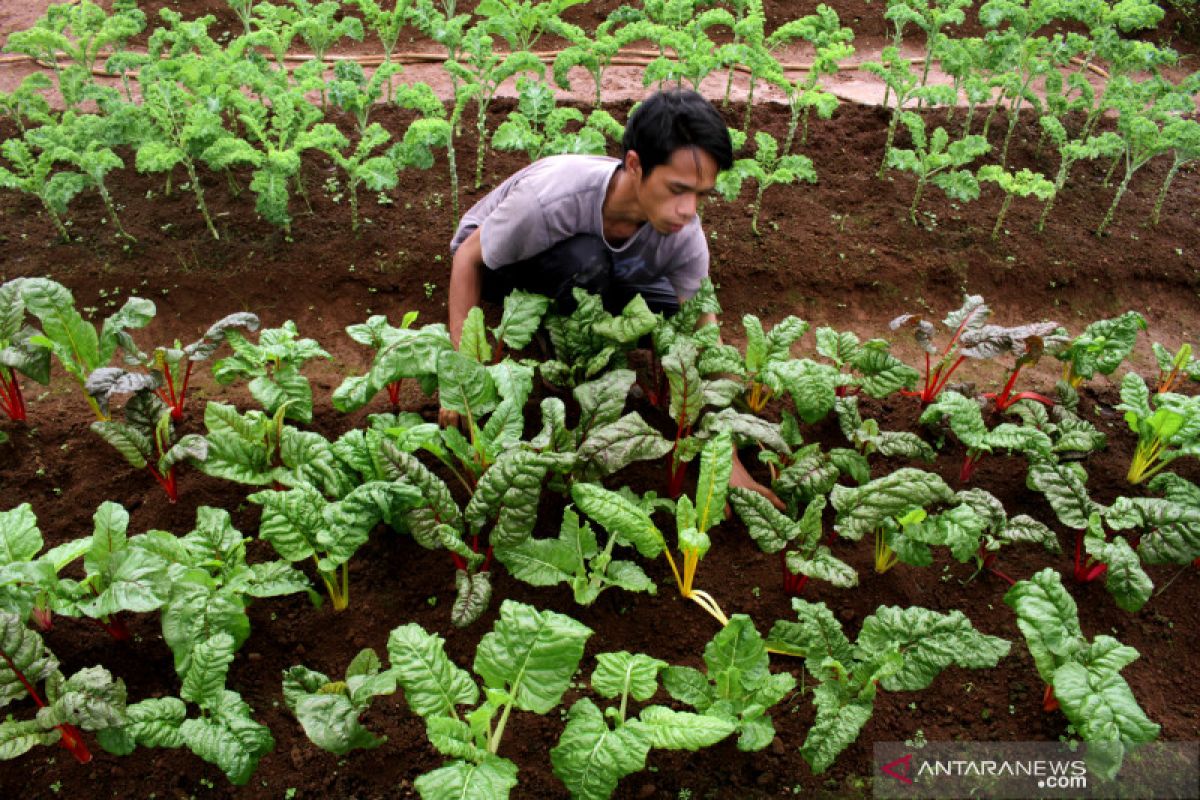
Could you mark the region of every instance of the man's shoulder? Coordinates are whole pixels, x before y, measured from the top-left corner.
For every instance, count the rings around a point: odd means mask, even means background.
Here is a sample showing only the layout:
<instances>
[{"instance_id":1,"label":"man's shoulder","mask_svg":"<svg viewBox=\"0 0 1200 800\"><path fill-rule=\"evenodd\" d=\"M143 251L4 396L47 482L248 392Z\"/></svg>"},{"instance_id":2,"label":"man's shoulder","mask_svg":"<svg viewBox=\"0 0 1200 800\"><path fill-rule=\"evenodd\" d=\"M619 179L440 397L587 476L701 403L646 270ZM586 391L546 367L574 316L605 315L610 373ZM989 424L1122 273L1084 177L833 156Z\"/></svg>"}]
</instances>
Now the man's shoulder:
<instances>
[{"instance_id":1,"label":"man's shoulder","mask_svg":"<svg viewBox=\"0 0 1200 800\"><path fill-rule=\"evenodd\" d=\"M539 160L515 176L516 184L522 191L536 196L541 203L546 204L582 193L599 192L603 194L607 189L608 182L620 160L611 157L570 154L548 156Z\"/></svg>"}]
</instances>

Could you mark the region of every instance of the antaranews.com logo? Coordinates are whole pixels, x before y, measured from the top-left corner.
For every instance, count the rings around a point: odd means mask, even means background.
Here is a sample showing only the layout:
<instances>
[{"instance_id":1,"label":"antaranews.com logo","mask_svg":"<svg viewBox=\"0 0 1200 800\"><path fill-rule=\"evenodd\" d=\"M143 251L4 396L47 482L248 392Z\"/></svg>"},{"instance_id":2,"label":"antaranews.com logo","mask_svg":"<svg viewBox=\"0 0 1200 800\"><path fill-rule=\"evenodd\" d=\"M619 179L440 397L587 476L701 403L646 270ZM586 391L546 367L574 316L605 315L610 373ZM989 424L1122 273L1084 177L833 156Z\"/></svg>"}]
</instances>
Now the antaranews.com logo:
<instances>
[{"instance_id":1,"label":"antaranews.com logo","mask_svg":"<svg viewBox=\"0 0 1200 800\"><path fill-rule=\"evenodd\" d=\"M875 744L873 794L878 798L988 798L995 800L1038 798L1176 798L1200 798L1200 742L1158 742L1133 750L1119 746L1072 744L1053 742L929 742L918 748L902 742L887 742Z\"/></svg>"}]
</instances>

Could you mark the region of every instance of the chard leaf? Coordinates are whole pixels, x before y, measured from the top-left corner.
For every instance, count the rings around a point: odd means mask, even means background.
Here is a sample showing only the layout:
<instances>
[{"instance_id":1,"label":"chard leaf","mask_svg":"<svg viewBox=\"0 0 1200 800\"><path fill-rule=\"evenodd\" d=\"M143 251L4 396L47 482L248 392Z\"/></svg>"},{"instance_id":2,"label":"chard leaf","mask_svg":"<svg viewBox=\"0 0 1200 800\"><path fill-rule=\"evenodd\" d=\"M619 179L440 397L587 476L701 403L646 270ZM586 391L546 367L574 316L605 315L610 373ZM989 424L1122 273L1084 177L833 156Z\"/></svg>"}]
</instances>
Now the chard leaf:
<instances>
[{"instance_id":1,"label":"chard leaf","mask_svg":"<svg viewBox=\"0 0 1200 800\"><path fill-rule=\"evenodd\" d=\"M672 443L651 426L636 412L631 412L615 421L595 427L579 446L575 455L584 468L584 474L589 478L598 478L613 474L634 461L653 460L664 456L672 449Z\"/></svg>"},{"instance_id":2,"label":"chard leaf","mask_svg":"<svg viewBox=\"0 0 1200 800\"><path fill-rule=\"evenodd\" d=\"M724 408L719 411L705 414L702 421L700 431L704 434L714 434L727 431L732 434L737 446L750 445L760 445L780 453L787 453L790 449L781 433L779 424L770 422L752 414L741 413L731 408Z\"/></svg>"},{"instance_id":3,"label":"chard leaf","mask_svg":"<svg viewBox=\"0 0 1200 800\"><path fill-rule=\"evenodd\" d=\"M31 630L27 629L21 619L15 615L0 610L0 664L0 707L6 706L15 699L26 696L28 684L35 686L58 671L58 663L55 657L47 650L41 637Z\"/></svg>"},{"instance_id":4,"label":"chard leaf","mask_svg":"<svg viewBox=\"0 0 1200 800\"><path fill-rule=\"evenodd\" d=\"M826 681L817 685L814 690L813 701L817 708L816 718L800 750L802 756L809 764L814 773L820 774L830 767L840 753L856 741L861 730L869 720L873 712L873 704L876 691L872 683L855 691L844 690L834 681Z\"/></svg>"},{"instance_id":5,"label":"chard leaf","mask_svg":"<svg viewBox=\"0 0 1200 800\"><path fill-rule=\"evenodd\" d=\"M1107 511L1105 520L1113 530L1133 529L1144 530L1137 552L1147 563L1156 564L1167 563L1186 564L1200 556L1200 501L1187 496L1190 492L1176 490L1174 500L1169 493L1166 499L1119 497ZM1151 488L1155 490L1165 485L1160 479L1170 478L1195 489L1192 484L1170 473L1163 473L1152 479Z\"/></svg>"},{"instance_id":6,"label":"chard leaf","mask_svg":"<svg viewBox=\"0 0 1200 800\"><path fill-rule=\"evenodd\" d=\"M442 407L470 417L477 421L494 409L498 401L498 396L493 379L482 364L457 352L444 351L439 354L437 371L439 396Z\"/></svg>"},{"instance_id":7,"label":"chard leaf","mask_svg":"<svg viewBox=\"0 0 1200 800\"><path fill-rule=\"evenodd\" d=\"M854 660L852 647L829 608L823 603L811 603L793 597L792 606L799 616L797 623L779 619L773 626L767 640L769 646L806 659L806 669L820 680L826 679L821 666L827 660L841 664L851 664Z\"/></svg>"},{"instance_id":8,"label":"chard leaf","mask_svg":"<svg viewBox=\"0 0 1200 800\"><path fill-rule=\"evenodd\" d=\"M608 533L634 545L643 558L653 558L663 551L665 545L662 533L653 523L648 512L620 495L594 484L577 483L572 486L572 498L579 509L602 525Z\"/></svg>"},{"instance_id":9,"label":"chard leaf","mask_svg":"<svg viewBox=\"0 0 1200 800\"><path fill-rule=\"evenodd\" d=\"M915 507L927 507L937 503L947 503L952 501L954 494L938 475L914 468L903 468L856 488L834 486L831 496L832 504L838 513L836 527L840 535L856 541L879 526L885 519L898 516Z\"/></svg>"},{"instance_id":10,"label":"chard leaf","mask_svg":"<svg viewBox=\"0 0 1200 800\"><path fill-rule=\"evenodd\" d=\"M791 519L778 510L762 494L743 488L731 488L729 492L729 500L732 507L746 526L749 534L766 554L774 554L784 549L789 543L800 535L801 529L799 523ZM824 498L820 497L820 503L824 506Z\"/></svg>"},{"instance_id":11,"label":"chard leaf","mask_svg":"<svg viewBox=\"0 0 1200 800\"><path fill-rule=\"evenodd\" d=\"M153 454L153 443L149 437L129 424L113 421L96 421L91 424L91 429L120 453L123 458L135 469L144 469Z\"/></svg>"},{"instance_id":12,"label":"chard leaf","mask_svg":"<svg viewBox=\"0 0 1200 800\"><path fill-rule=\"evenodd\" d=\"M259 536L270 543L281 556L291 562L303 561L317 555L322 548L319 541L327 526L324 512L329 505L317 489L306 483L285 492L270 490L255 493L249 496L249 500L263 507Z\"/></svg>"},{"instance_id":13,"label":"chard leaf","mask_svg":"<svg viewBox=\"0 0 1200 800\"><path fill-rule=\"evenodd\" d=\"M463 525L459 508L446 484L414 456L398 448L391 442L384 441L380 447L381 454L386 461L389 476L394 480L402 480L419 490L424 502L408 510L406 514L406 520L409 530L420 545L428 549L436 549L440 543L437 533L438 526L444 524L460 531Z\"/></svg>"},{"instance_id":14,"label":"chard leaf","mask_svg":"<svg viewBox=\"0 0 1200 800\"><path fill-rule=\"evenodd\" d=\"M489 754L481 763L470 763L460 760L453 761L445 766L416 778L414 785L423 800L454 800L464 798L477 798L481 800L506 800L511 789L517 785L517 766L507 759Z\"/></svg>"},{"instance_id":15,"label":"chard leaf","mask_svg":"<svg viewBox=\"0 0 1200 800\"><path fill-rule=\"evenodd\" d=\"M173 583L170 597L162 611L162 627L164 639L173 652L176 671L185 676L189 670L194 648L218 632L230 634L238 648L248 638L250 626L244 603L240 597L191 580L184 579Z\"/></svg>"},{"instance_id":16,"label":"chard leaf","mask_svg":"<svg viewBox=\"0 0 1200 800\"><path fill-rule=\"evenodd\" d=\"M233 661L236 645L233 638L225 633L218 633L197 644L193 651L190 663L184 676L180 695L184 699L207 708L216 705L224 692L229 666Z\"/></svg>"},{"instance_id":17,"label":"chard leaf","mask_svg":"<svg viewBox=\"0 0 1200 800\"><path fill-rule=\"evenodd\" d=\"M865 620L857 641L856 650L859 660L868 662L896 648L903 655L903 663L900 669L882 680L881 684L887 691L919 691L927 688L942 671L952 664L964 668L978 669L994 667L1009 651L1010 643L1002 639L982 634L975 630L970 621L959 611L943 614L919 607L900 608L895 606L884 606Z\"/></svg>"},{"instance_id":18,"label":"chard leaf","mask_svg":"<svg viewBox=\"0 0 1200 800\"><path fill-rule=\"evenodd\" d=\"M613 794L621 777L644 770L646 757L652 744L651 733L635 719L612 730L604 715L590 699L582 698L573 705L567 715L567 723L556 746L549 751L555 774L560 778L574 797L583 800L604 800Z\"/></svg>"},{"instance_id":19,"label":"chard leaf","mask_svg":"<svg viewBox=\"0 0 1200 800\"><path fill-rule=\"evenodd\" d=\"M512 696L514 707L544 715L559 703L582 656L584 644L593 631L569 617L550 611L543 611L506 599L500 608L500 618L492 631L484 636L477 649L474 668L488 687L507 691Z\"/></svg>"},{"instance_id":20,"label":"chard leaf","mask_svg":"<svg viewBox=\"0 0 1200 800\"><path fill-rule=\"evenodd\" d=\"M1116 537L1106 541L1102 537L1089 535L1085 537L1086 552L1098 561L1107 565L1105 573L1105 586L1121 609L1131 612L1135 612L1141 609L1150 598L1153 587L1153 583L1142 567L1137 554L1125 539Z\"/></svg>"},{"instance_id":21,"label":"chard leaf","mask_svg":"<svg viewBox=\"0 0 1200 800\"><path fill-rule=\"evenodd\" d=\"M638 718L651 737L651 747L658 749L685 750L694 751L714 745L735 731L737 727L735 720L706 714L677 711L658 705L644 708Z\"/></svg>"},{"instance_id":22,"label":"chard leaf","mask_svg":"<svg viewBox=\"0 0 1200 800\"><path fill-rule=\"evenodd\" d=\"M387 642L388 658L398 684L403 688L407 702L414 712L427 719L438 716L451 716L455 714L455 705L474 705L478 699L478 689L469 674L452 663L444 651L444 640L439 636L427 633L415 622L392 629Z\"/></svg>"},{"instance_id":23,"label":"chard leaf","mask_svg":"<svg viewBox=\"0 0 1200 800\"><path fill-rule=\"evenodd\" d=\"M431 716L426 719L426 734L434 748L443 755L475 763L483 762L492 755L485 749L476 746L471 728L468 723L456 718L445 716Z\"/></svg>"},{"instance_id":24,"label":"chard leaf","mask_svg":"<svg viewBox=\"0 0 1200 800\"><path fill-rule=\"evenodd\" d=\"M815 362L809 359L799 359L779 365L771 371L771 375L777 378L779 387L791 394L798 416L807 423L812 424L821 420L833 410L836 398L836 387L844 381L836 368Z\"/></svg>"},{"instance_id":25,"label":"chard leaf","mask_svg":"<svg viewBox=\"0 0 1200 800\"><path fill-rule=\"evenodd\" d=\"M700 412L704 404L703 385L697 366L697 350L694 344L685 339L681 339L673 344L661 361L663 370L667 376L670 391L669 414L677 423L681 429L690 428L699 418Z\"/></svg>"},{"instance_id":26,"label":"chard leaf","mask_svg":"<svg viewBox=\"0 0 1200 800\"><path fill-rule=\"evenodd\" d=\"M61 732L54 728L47 730L36 720L17 720L10 717L0 722L0 760L14 759L24 754L38 745L50 745L61 739Z\"/></svg>"},{"instance_id":27,"label":"chard leaf","mask_svg":"<svg viewBox=\"0 0 1200 800\"><path fill-rule=\"evenodd\" d=\"M1020 581L1009 590L1003 601L1016 612L1018 626L1024 635L1031 655L1039 674L1047 684L1052 684L1054 675L1059 666L1074 660L1087 647L1079 624L1076 604L1063 587L1059 573L1048 567L1025 581Z\"/></svg>"},{"instance_id":28,"label":"chard leaf","mask_svg":"<svg viewBox=\"0 0 1200 800\"><path fill-rule=\"evenodd\" d=\"M635 294L619 315L598 321L591 327L595 334L622 344L632 343L654 330L657 324L657 318L649 309L644 298L639 294Z\"/></svg>"},{"instance_id":29,"label":"chard leaf","mask_svg":"<svg viewBox=\"0 0 1200 800\"><path fill-rule=\"evenodd\" d=\"M535 539L531 537L514 546L500 547L495 550L496 558L503 563L513 577L534 586L551 586L565 581L569 582L586 568L577 551L567 542L560 539Z\"/></svg>"},{"instance_id":30,"label":"chard leaf","mask_svg":"<svg viewBox=\"0 0 1200 800\"><path fill-rule=\"evenodd\" d=\"M786 562L787 568L791 573L803 575L829 583L839 588L849 588L858 585L858 575L854 568L832 555L825 546L821 546L811 556L805 557L797 552L788 552Z\"/></svg>"},{"instance_id":31,"label":"chard leaf","mask_svg":"<svg viewBox=\"0 0 1200 800\"><path fill-rule=\"evenodd\" d=\"M1048 459L1037 458L1030 461L1027 481L1030 487L1042 492L1064 526L1078 530L1087 529L1090 516L1095 513L1102 513L1105 509L1090 498L1086 485L1086 474L1078 464L1061 462Z\"/></svg>"},{"instance_id":32,"label":"chard leaf","mask_svg":"<svg viewBox=\"0 0 1200 800\"><path fill-rule=\"evenodd\" d=\"M96 666L79 670L66 680L57 671L50 676L46 684L46 698L49 705L37 711L37 721L46 729L65 724L75 725L85 730L96 731L123 726L126 719L126 689L123 681L114 680L110 672L102 667Z\"/></svg>"},{"instance_id":33,"label":"chard leaf","mask_svg":"<svg viewBox=\"0 0 1200 800\"><path fill-rule=\"evenodd\" d=\"M599 695L606 698L614 698L628 695L639 701L649 700L658 690L658 673L669 665L665 662L645 655L620 651L596 654L597 664L591 679L592 686Z\"/></svg>"},{"instance_id":34,"label":"chard leaf","mask_svg":"<svg viewBox=\"0 0 1200 800\"><path fill-rule=\"evenodd\" d=\"M613 560L608 565L605 571L603 580L610 585L634 592L646 592L650 594L656 594L657 587L640 566L633 561Z\"/></svg>"},{"instance_id":35,"label":"chard leaf","mask_svg":"<svg viewBox=\"0 0 1200 800\"><path fill-rule=\"evenodd\" d=\"M180 726L180 733L185 743L196 755L220 768L234 785L244 785L249 781L260 759L274 747L274 740L267 728L257 723L250 717L248 708L242 703L232 703L227 700L223 705L230 710L207 717L186 719Z\"/></svg>"},{"instance_id":36,"label":"chard leaf","mask_svg":"<svg viewBox=\"0 0 1200 800\"><path fill-rule=\"evenodd\" d=\"M43 547L43 539L37 524L37 520L29 503L25 502L7 511L0 511L0 565L22 562L32 560Z\"/></svg>"},{"instance_id":37,"label":"chard leaf","mask_svg":"<svg viewBox=\"0 0 1200 800\"><path fill-rule=\"evenodd\" d=\"M511 349L518 350L527 346L540 325L542 319L549 307L550 299L543 296L518 290L509 293L505 298L502 317L499 326L491 330L497 340L502 341Z\"/></svg>"},{"instance_id":38,"label":"chard leaf","mask_svg":"<svg viewBox=\"0 0 1200 800\"><path fill-rule=\"evenodd\" d=\"M386 742L386 737L377 737L359 723L359 718L364 710L352 703L348 696L338 693L307 694L297 701L294 712L304 729L306 735L318 747L338 755L343 755L355 749L373 749Z\"/></svg>"},{"instance_id":39,"label":"chard leaf","mask_svg":"<svg viewBox=\"0 0 1200 800\"><path fill-rule=\"evenodd\" d=\"M490 534L492 542L500 546L514 546L529 537L536 521L542 482L549 471L568 472L574 463L574 454L541 453L525 450L509 450L502 453L482 477L463 513L464 520L473 532L479 532L490 520L495 519L496 523Z\"/></svg>"},{"instance_id":40,"label":"chard leaf","mask_svg":"<svg viewBox=\"0 0 1200 800\"><path fill-rule=\"evenodd\" d=\"M597 379L579 385L573 391L573 395L579 404L580 412L578 429L581 436L585 438L598 428L617 421L621 416L631 388L637 376L632 370L617 369L606 373Z\"/></svg>"},{"instance_id":41,"label":"chard leaf","mask_svg":"<svg viewBox=\"0 0 1200 800\"><path fill-rule=\"evenodd\" d=\"M150 747L177 748L185 745L179 729L186 718L187 709L183 701L174 697L148 699L127 707L127 730L139 746Z\"/></svg>"},{"instance_id":42,"label":"chard leaf","mask_svg":"<svg viewBox=\"0 0 1200 800\"><path fill-rule=\"evenodd\" d=\"M733 466L733 446L731 434L723 432L706 444L701 455L700 472L696 492L696 526L699 533L703 535L723 518L725 511L725 501Z\"/></svg>"},{"instance_id":43,"label":"chard leaf","mask_svg":"<svg viewBox=\"0 0 1200 800\"><path fill-rule=\"evenodd\" d=\"M489 572L481 572L470 574L463 570L457 570L455 578L457 595L452 608L451 617L453 624L457 627L465 627L478 619L486 611L491 599L492 589Z\"/></svg>"},{"instance_id":44,"label":"chard leaf","mask_svg":"<svg viewBox=\"0 0 1200 800\"><path fill-rule=\"evenodd\" d=\"M670 666L662 670L663 686L674 699L692 706L701 712L708 711L715 699L712 685L703 673L690 667Z\"/></svg>"},{"instance_id":45,"label":"chard leaf","mask_svg":"<svg viewBox=\"0 0 1200 800\"><path fill-rule=\"evenodd\" d=\"M728 623L705 647L704 658L710 676L723 690L722 697L734 696L755 689L769 678L769 660L764 642L747 615L738 614L732 616ZM732 685L724 686L722 681L730 681Z\"/></svg>"}]
</instances>

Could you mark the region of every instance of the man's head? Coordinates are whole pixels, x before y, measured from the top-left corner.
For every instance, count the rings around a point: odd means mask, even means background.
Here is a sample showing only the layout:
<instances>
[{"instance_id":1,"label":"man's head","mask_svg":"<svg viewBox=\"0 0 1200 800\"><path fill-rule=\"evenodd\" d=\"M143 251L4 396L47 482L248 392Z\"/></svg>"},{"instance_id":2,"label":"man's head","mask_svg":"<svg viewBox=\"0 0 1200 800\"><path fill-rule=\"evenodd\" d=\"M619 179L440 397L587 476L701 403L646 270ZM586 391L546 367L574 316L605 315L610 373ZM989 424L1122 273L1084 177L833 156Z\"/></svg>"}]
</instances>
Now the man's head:
<instances>
[{"instance_id":1,"label":"man's head","mask_svg":"<svg viewBox=\"0 0 1200 800\"><path fill-rule=\"evenodd\" d=\"M685 89L657 93L642 103L628 121L623 138L623 165L636 179L639 204L654 228L664 234L676 232L693 219L699 202L713 187L718 172L730 168L733 160L732 146L725 122L715 108L698 93Z\"/></svg>"}]
</instances>

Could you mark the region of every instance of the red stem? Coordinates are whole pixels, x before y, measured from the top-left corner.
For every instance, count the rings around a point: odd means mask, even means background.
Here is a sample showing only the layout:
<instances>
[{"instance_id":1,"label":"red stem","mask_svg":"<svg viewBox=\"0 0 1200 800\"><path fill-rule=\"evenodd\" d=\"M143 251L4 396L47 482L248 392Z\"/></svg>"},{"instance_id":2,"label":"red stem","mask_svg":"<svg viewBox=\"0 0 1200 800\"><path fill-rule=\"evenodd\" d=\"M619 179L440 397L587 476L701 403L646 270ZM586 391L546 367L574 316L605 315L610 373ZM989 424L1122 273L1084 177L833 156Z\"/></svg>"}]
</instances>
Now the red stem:
<instances>
[{"instance_id":1,"label":"red stem","mask_svg":"<svg viewBox=\"0 0 1200 800\"><path fill-rule=\"evenodd\" d=\"M1043 699L1043 710L1047 713L1049 713L1059 709L1059 703L1055 696L1054 691L1052 686L1046 684Z\"/></svg>"},{"instance_id":2,"label":"red stem","mask_svg":"<svg viewBox=\"0 0 1200 800\"><path fill-rule=\"evenodd\" d=\"M132 637L127 625L120 616L114 614L107 622L101 619L95 619L95 622L101 626L114 640L124 642L130 641Z\"/></svg>"},{"instance_id":3,"label":"red stem","mask_svg":"<svg viewBox=\"0 0 1200 800\"><path fill-rule=\"evenodd\" d=\"M176 503L178 499L177 483L174 466L170 468L165 476L161 474L151 466L147 465L147 469L164 489L168 497L170 503Z\"/></svg>"},{"instance_id":4,"label":"red stem","mask_svg":"<svg viewBox=\"0 0 1200 800\"><path fill-rule=\"evenodd\" d=\"M26 411L18 379L16 373L0 367L0 408L12 421L26 421Z\"/></svg>"},{"instance_id":5,"label":"red stem","mask_svg":"<svg viewBox=\"0 0 1200 800\"><path fill-rule=\"evenodd\" d=\"M1083 543L1085 535L1083 531L1076 531L1076 543L1074 573L1075 580L1080 583L1089 583L1101 577L1107 569L1107 564L1101 563L1087 564L1091 557L1083 557Z\"/></svg>"},{"instance_id":6,"label":"red stem","mask_svg":"<svg viewBox=\"0 0 1200 800\"><path fill-rule=\"evenodd\" d=\"M177 422L183 418L184 407L188 385L194 363L189 359L184 375L183 383L178 396L177 405L172 408L172 416Z\"/></svg>"},{"instance_id":7,"label":"red stem","mask_svg":"<svg viewBox=\"0 0 1200 800\"><path fill-rule=\"evenodd\" d=\"M61 733L60 743L82 764L88 763L92 757L84 742L80 731L76 726L66 723L55 726ZM24 675L13 663L6 653L0 652L0 658L4 659L9 669L19 680L39 708L43 708L47 705L38 694L34 687L30 684Z\"/></svg>"},{"instance_id":8,"label":"red stem","mask_svg":"<svg viewBox=\"0 0 1200 800\"><path fill-rule=\"evenodd\" d=\"M781 551L780 556L783 569L783 587L786 594L790 596L799 596L808 581L808 576L793 574L787 569L786 553Z\"/></svg>"},{"instance_id":9,"label":"red stem","mask_svg":"<svg viewBox=\"0 0 1200 800\"><path fill-rule=\"evenodd\" d=\"M968 452L965 457L959 475L959 483L965 483L970 481L977 466L982 459L984 454L983 452L978 452L974 453Z\"/></svg>"},{"instance_id":10,"label":"red stem","mask_svg":"<svg viewBox=\"0 0 1200 800\"><path fill-rule=\"evenodd\" d=\"M390 403L392 407L393 411L398 411L399 407L400 381L395 381L388 384L386 388L388 393Z\"/></svg>"}]
</instances>

